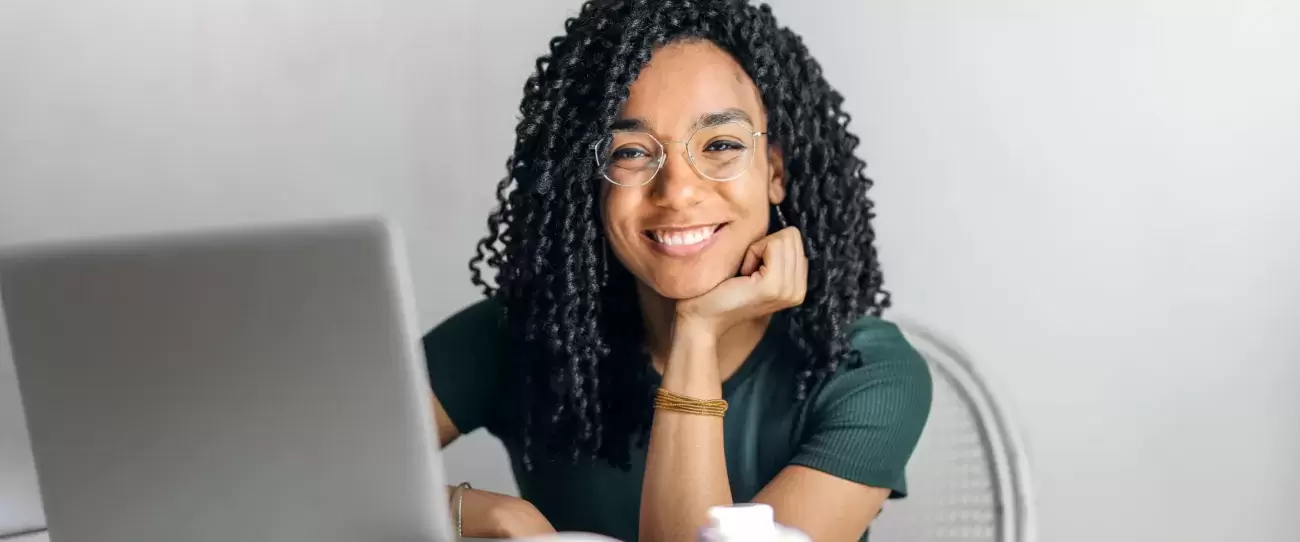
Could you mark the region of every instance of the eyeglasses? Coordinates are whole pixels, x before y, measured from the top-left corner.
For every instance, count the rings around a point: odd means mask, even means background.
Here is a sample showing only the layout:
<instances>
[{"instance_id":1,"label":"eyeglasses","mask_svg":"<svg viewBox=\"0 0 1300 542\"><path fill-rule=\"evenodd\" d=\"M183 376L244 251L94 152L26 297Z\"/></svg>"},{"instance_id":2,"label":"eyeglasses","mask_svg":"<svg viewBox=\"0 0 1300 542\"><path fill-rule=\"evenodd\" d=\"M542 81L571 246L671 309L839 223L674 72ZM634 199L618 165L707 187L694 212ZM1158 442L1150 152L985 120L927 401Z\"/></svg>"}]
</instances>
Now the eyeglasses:
<instances>
[{"instance_id":1,"label":"eyeglasses","mask_svg":"<svg viewBox=\"0 0 1300 542\"><path fill-rule=\"evenodd\" d=\"M767 132L756 132L749 125L739 122L729 122L698 129L684 141L671 140L667 142L685 144L688 161L698 174L711 180L722 182L733 180L743 175L750 167L759 136L766 136ZM665 145L648 133L632 131L617 131L598 142L594 147L597 162L605 179L616 185L631 187L643 186L652 181L666 161Z\"/></svg>"}]
</instances>

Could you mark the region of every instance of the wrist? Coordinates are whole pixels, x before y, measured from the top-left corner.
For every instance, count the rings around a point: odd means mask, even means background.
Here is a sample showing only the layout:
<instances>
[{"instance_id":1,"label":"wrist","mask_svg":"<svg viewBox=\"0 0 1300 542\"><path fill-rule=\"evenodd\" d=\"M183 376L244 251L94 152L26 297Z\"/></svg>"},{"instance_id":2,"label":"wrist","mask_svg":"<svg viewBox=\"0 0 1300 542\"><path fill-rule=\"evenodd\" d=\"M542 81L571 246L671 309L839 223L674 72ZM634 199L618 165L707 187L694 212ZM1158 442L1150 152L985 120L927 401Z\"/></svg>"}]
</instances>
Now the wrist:
<instances>
[{"instance_id":1,"label":"wrist","mask_svg":"<svg viewBox=\"0 0 1300 542\"><path fill-rule=\"evenodd\" d=\"M707 326L675 325L669 352L665 364L661 386L670 391L692 397L704 399L721 398L721 378L717 361L717 338Z\"/></svg>"},{"instance_id":2,"label":"wrist","mask_svg":"<svg viewBox=\"0 0 1300 542\"><path fill-rule=\"evenodd\" d=\"M506 497L491 508L490 520L492 527L492 537L501 538L509 538L528 534L535 530L534 526L545 522L540 513L533 504L525 500Z\"/></svg>"},{"instance_id":3,"label":"wrist","mask_svg":"<svg viewBox=\"0 0 1300 542\"><path fill-rule=\"evenodd\" d=\"M534 524L533 517L541 515L531 503L517 498L481 490L466 490L461 493L463 536L473 538L511 538L526 530L528 526ZM453 510L458 503L452 502Z\"/></svg>"},{"instance_id":4,"label":"wrist","mask_svg":"<svg viewBox=\"0 0 1300 542\"><path fill-rule=\"evenodd\" d=\"M717 340L720 335L719 328L711 319L679 313L674 317L671 339L671 345L675 348L697 348L701 349L716 347Z\"/></svg>"},{"instance_id":5,"label":"wrist","mask_svg":"<svg viewBox=\"0 0 1300 542\"><path fill-rule=\"evenodd\" d=\"M701 368L709 368L716 369L717 363L717 351L718 339L712 328L702 323L695 323L688 321L679 321L675 323L669 347L669 353L665 367L697 366Z\"/></svg>"}]
</instances>

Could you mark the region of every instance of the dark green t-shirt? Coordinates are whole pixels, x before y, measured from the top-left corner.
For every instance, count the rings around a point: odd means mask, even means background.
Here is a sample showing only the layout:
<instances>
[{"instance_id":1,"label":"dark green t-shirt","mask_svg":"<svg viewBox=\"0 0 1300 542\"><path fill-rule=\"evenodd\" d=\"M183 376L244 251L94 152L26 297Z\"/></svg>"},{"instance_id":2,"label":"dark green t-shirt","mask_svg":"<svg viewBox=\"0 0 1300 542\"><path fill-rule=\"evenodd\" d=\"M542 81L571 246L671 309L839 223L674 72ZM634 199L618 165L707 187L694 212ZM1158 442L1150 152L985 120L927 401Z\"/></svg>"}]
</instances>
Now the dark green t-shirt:
<instances>
[{"instance_id":1,"label":"dark green t-shirt","mask_svg":"<svg viewBox=\"0 0 1300 542\"><path fill-rule=\"evenodd\" d=\"M862 353L863 365L843 368L810 392L805 402L795 401L793 385L797 358L777 318L753 353L722 388L729 407L724 423L726 464L734 501L748 502L787 465L801 465L868 486L890 489L892 499L906 495L904 468L913 451L930 411L931 381L926 364L893 324L867 316L850 327L852 345ZM484 427L503 441L510 456L521 496L535 505L558 530L596 532L628 542L636 541L646 449L632 448L632 470L625 472L601 460L533 461L533 471L523 469L514 410L505 411L510 379L520 371L506 353L508 341L498 326L497 304L485 300L460 311L433 329L423 338L433 390L456 427L464 434Z\"/></svg>"}]
</instances>

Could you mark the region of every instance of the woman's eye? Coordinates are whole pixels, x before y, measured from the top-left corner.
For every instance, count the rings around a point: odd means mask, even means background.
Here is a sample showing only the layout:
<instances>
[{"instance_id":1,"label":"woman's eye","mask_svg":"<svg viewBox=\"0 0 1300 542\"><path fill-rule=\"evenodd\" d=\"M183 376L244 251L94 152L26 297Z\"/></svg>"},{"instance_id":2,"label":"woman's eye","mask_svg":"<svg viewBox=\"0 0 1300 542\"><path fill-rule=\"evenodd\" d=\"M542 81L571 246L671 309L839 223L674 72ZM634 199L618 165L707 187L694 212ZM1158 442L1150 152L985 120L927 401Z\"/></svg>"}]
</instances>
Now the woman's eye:
<instances>
[{"instance_id":1,"label":"woman's eye","mask_svg":"<svg viewBox=\"0 0 1300 542\"><path fill-rule=\"evenodd\" d=\"M744 150L745 146L738 142L729 140L715 140L706 145L704 149L707 152L716 152L739 151Z\"/></svg>"},{"instance_id":2,"label":"woman's eye","mask_svg":"<svg viewBox=\"0 0 1300 542\"><path fill-rule=\"evenodd\" d=\"M626 147L615 150L612 154L612 160L639 160L647 157L649 155L642 149L631 147Z\"/></svg>"}]
</instances>

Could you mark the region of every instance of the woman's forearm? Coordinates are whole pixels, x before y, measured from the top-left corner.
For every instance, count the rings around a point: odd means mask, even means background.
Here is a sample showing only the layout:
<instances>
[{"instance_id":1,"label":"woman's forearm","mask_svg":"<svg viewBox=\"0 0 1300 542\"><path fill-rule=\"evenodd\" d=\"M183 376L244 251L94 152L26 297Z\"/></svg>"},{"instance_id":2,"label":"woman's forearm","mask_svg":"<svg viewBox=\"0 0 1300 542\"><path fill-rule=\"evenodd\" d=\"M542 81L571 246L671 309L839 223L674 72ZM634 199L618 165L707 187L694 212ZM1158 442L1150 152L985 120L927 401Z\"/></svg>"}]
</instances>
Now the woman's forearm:
<instances>
[{"instance_id":1,"label":"woman's forearm","mask_svg":"<svg viewBox=\"0 0 1300 542\"><path fill-rule=\"evenodd\" d=\"M698 529L707 524L707 511L710 506L732 504L725 459L723 418L656 410L652 426L642 495L639 539L645 542L673 542L694 540ZM715 342L705 337L681 336L675 338L663 376L662 388L675 393L699 399L720 399L722 394Z\"/></svg>"},{"instance_id":2,"label":"woman's forearm","mask_svg":"<svg viewBox=\"0 0 1300 542\"><path fill-rule=\"evenodd\" d=\"M545 517L530 503L518 498L486 491L469 489L463 490L457 496L455 487L448 487L449 496L456 497L450 504L454 522L459 511L464 536L474 538L511 538L549 534L556 532Z\"/></svg>"}]
</instances>

